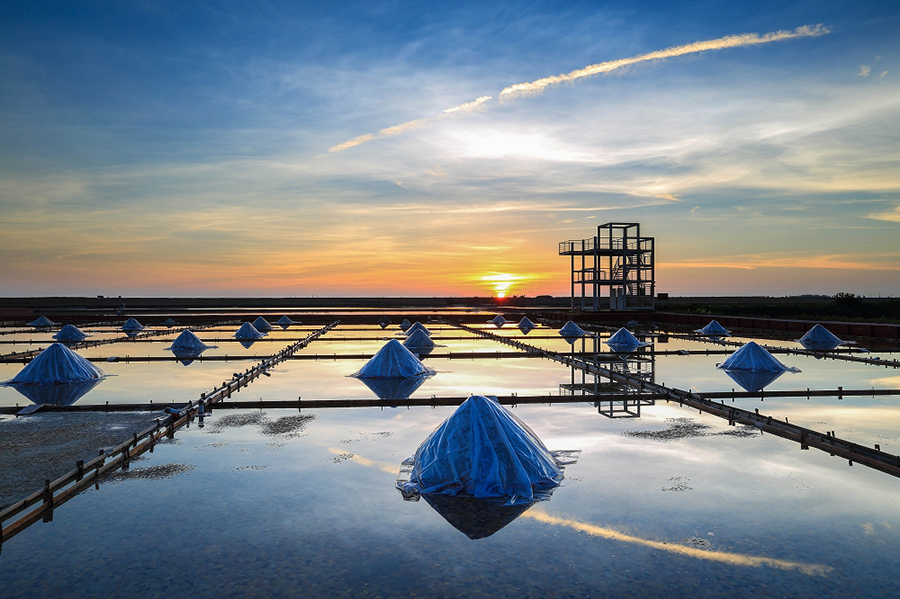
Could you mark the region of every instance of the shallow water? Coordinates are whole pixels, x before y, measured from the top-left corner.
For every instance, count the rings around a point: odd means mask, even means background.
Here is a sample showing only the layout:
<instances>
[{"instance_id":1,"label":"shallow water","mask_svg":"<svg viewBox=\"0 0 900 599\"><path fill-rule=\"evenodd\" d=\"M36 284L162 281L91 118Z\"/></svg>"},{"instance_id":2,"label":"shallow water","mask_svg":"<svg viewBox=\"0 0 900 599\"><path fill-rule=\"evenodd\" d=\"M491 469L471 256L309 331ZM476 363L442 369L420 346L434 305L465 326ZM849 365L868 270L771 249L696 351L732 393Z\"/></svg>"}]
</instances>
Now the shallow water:
<instances>
[{"instance_id":1,"label":"shallow water","mask_svg":"<svg viewBox=\"0 0 900 599\"><path fill-rule=\"evenodd\" d=\"M774 595L887 597L899 593L893 574L900 565L900 510L896 510L899 479L813 450L803 451L794 443L662 401L642 408L640 418L606 419L589 403L522 405L512 409L551 449L581 450L560 488L491 536L473 541L452 526L425 501L405 502L393 486L402 462L454 408L442 407L214 411L201 428L196 423L115 478L56 509L52 523L37 524L2 545L0 587L7 596L331 596L456 596L467 594L507 596L698 595L753 597ZM581 374L542 358L490 359L425 359L438 373L425 381L412 397L561 393L561 385L581 382ZM880 443L885 451L900 452L900 397L736 399L735 404L864 443ZM253 362L200 362L102 363L109 376L78 403L191 400ZM365 360L288 360L243 391L238 399L270 399L374 397L360 381L350 377ZM792 355L777 356L802 372L782 375L768 389L888 386L900 373L862 364ZM655 382L703 391L726 391L737 385L714 365L725 357L694 353L658 357L639 366ZM369 353L394 334L376 328L332 332L302 352ZM475 337L470 341L446 341L448 351L457 343L474 351L512 351L508 346ZM695 352L713 344L678 340L678 346ZM22 365L0 365L0 379L11 378ZM111 352L141 344L157 351L156 343L98 346ZM0 388L0 404L19 396L14 389ZM273 352L289 342L266 344ZM464 336L452 328L439 334Z\"/></svg>"}]
</instances>

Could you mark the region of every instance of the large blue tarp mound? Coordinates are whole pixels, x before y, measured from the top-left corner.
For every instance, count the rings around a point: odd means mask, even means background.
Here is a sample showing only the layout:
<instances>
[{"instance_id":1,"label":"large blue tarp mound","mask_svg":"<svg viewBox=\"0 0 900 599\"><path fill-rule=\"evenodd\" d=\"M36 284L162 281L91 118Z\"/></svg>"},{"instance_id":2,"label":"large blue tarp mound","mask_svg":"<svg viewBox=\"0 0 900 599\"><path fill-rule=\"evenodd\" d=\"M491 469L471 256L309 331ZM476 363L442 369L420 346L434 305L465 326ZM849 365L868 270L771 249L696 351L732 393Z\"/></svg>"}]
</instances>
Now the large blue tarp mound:
<instances>
[{"instance_id":1,"label":"large blue tarp mound","mask_svg":"<svg viewBox=\"0 0 900 599\"><path fill-rule=\"evenodd\" d=\"M192 331L185 329L173 342L171 346L165 349L178 353L186 353L201 352L214 346L207 345L195 335Z\"/></svg>"},{"instance_id":2,"label":"large blue tarp mound","mask_svg":"<svg viewBox=\"0 0 900 599\"><path fill-rule=\"evenodd\" d=\"M426 367L419 358L396 339L392 339L385 344L359 371L351 376L359 378L378 378L382 379L427 377L433 375L435 371Z\"/></svg>"},{"instance_id":3,"label":"large blue tarp mound","mask_svg":"<svg viewBox=\"0 0 900 599\"><path fill-rule=\"evenodd\" d=\"M845 343L845 342L836 336L823 326L818 323L805 334L798 341L805 348L811 350L832 350Z\"/></svg>"},{"instance_id":4,"label":"large blue tarp mound","mask_svg":"<svg viewBox=\"0 0 900 599\"><path fill-rule=\"evenodd\" d=\"M142 324L134 318L128 318L124 323L122 327L122 331L127 331L136 332L144 329Z\"/></svg>"},{"instance_id":5,"label":"large blue tarp mound","mask_svg":"<svg viewBox=\"0 0 900 599\"><path fill-rule=\"evenodd\" d=\"M53 335L53 338L62 343L70 343L79 342L85 339L88 336L77 327L68 323L60 329L60 331Z\"/></svg>"},{"instance_id":6,"label":"large blue tarp mound","mask_svg":"<svg viewBox=\"0 0 900 599\"><path fill-rule=\"evenodd\" d=\"M420 445L415 454L404 463L411 466L408 480L397 482L398 490L408 494L437 494L483 498L503 498L506 505L528 503L547 498L563 479L563 463L555 458L530 428L494 400L479 396L471 396Z\"/></svg>"},{"instance_id":7,"label":"large blue tarp mound","mask_svg":"<svg viewBox=\"0 0 900 599\"><path fill-rule=\"evenodd\" d=\"M709 336L718 336L716 337L730 336L731 332L723 327L723 326L714 319L704 327L695 330L698 334Z\"/></svg>"},{"instance_id":8,"label":"large blue tarp mound","mask_svg":"<svg viewBox=\"0 0 900 599\"><path fill-rule=\"evenodd\" d=\"M105 376L103 372L89 361L61 343L54 343L45 349L14 377L2 384L11 385L41 385L71 383L94 379L99 379Z\"/></svg>"},{"instance_id":9,"label":"large blue tarp mound","mask_svg":"<svg viewBox=\"0 0 900 599\"><path fill-rule=\"evenodd\" d=\"M58 323L52 321L43 315L38 318L27 325L38 328L55 326L54 325Z\"/></svg>"},{"instance_id":10,"label":"large blue tarp mound","mask_svg":"<svg viewBox=\"0 0 900 599\"><path fill-rule=\"evenodd\" d=\"M722 363L716 366L726 371L733 370L783 372L786 371L799 372L799 369L787 367L764 348L756 343L751 341L746 344L732 354Z\"/></svg>"},{"instance_id":11,"label":"large blue tarp mound","mask_svg":"<svg viewBox=\"0 0 900 599\"><path fill-rule=\"evenodd\" d=\"M630 331L625 328L620 328L617 332L610 337L605 343L615 352L632 352L641 347L645 347L652 344L639 341Z\"/></svg>"}]
</instances>

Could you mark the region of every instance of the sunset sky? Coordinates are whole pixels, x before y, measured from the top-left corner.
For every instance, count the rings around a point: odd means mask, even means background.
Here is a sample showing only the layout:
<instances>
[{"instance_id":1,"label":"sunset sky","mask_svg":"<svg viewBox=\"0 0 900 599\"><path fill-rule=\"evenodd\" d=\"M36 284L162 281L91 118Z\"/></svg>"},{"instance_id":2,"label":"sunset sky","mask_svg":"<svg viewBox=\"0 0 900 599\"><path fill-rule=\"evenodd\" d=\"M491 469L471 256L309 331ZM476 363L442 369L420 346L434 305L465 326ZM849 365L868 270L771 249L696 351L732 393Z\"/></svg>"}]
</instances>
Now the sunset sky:
<instances>
[{"instance_id":1,"label":"sunset sky","mask_svg":"<svg viewBox=\"0 0 900 599\"><path fill-rule=\"evenodd\" d=\"M900 7L886 2L451 2L47 2L6 0L0 11L0 296L55 295L239 296L568 294L568 259L557 255L558 241L588 237L606 221L641 222L642 233L657 238L657 290L676 295L900 294Z\"/></svg>"}]
</instances>

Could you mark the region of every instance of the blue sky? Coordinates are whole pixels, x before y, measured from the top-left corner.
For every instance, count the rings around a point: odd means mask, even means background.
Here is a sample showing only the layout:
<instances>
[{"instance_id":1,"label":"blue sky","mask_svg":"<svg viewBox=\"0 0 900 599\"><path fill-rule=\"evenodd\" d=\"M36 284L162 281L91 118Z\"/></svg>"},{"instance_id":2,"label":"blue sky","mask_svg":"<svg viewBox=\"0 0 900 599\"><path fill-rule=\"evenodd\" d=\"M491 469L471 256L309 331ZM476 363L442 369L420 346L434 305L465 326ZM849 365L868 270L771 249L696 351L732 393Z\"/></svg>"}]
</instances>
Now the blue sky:
<instances>
[{"instance_id":1,"label":"blue sky","mask_svg":"<svg viewBox=\"0 0 900 599\"><path fill-rule=\"evenodd\" d=\"M768 3L457 3L432 6L420 3L326 3L6 2L0 8L0 242L0 295L484 295L499 291L498 280L509 293L567 293L567 261L557 255L557 241L590 236L597 223L634 220L658 240L658 289L675 295L900 294L900 11L885 3L776 2ZM500 96L506 87L686 44L744 34L760 35L820 25L817 35L689 53L547 86L537 93ZM340 145L365 135L376 137L338 152ZM490 96L470 110L443 112ZM378 133L409 122L396 136Z\"/></svg>"}]
</instances>

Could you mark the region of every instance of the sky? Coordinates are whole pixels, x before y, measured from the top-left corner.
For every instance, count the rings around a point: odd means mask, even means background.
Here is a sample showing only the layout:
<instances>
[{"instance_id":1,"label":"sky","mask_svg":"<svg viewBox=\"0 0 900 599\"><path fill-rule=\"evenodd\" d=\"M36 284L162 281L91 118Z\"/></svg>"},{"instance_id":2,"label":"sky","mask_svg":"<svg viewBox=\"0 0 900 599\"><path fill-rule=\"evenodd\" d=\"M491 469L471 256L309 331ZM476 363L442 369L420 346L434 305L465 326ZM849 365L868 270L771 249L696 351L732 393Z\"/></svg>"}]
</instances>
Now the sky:
<instances>
[{"instance_id":1,"label":"sky","mask_svg":"<svg viewBox=\"0 0 900 599\"><path fill-rule=\"evenodd\" d=\"M900 296L900 5L884 2L703 2L268 2L110 1L46 2L6 0L0 12L0 296L464 296L569 294L569 260L558 255L559 241L592 237L603 222L636 222L656 240L657 291L676 296L829 294Z\"/></svg>"}]
</instances>

